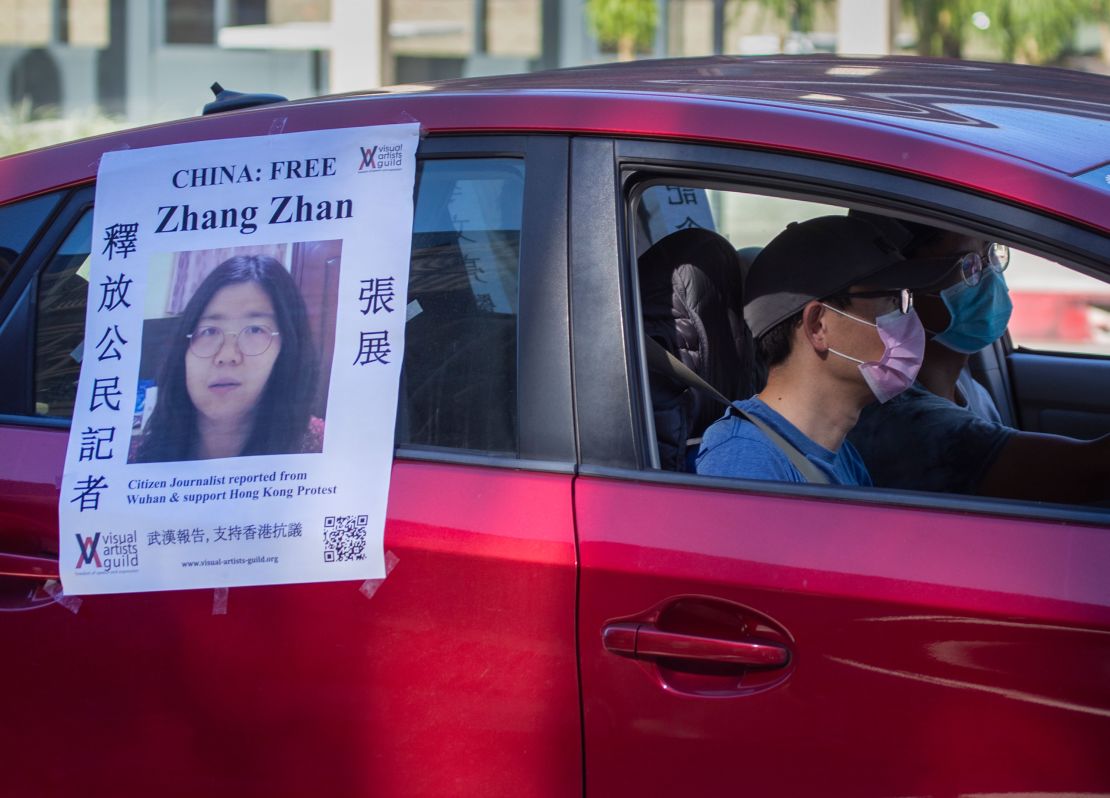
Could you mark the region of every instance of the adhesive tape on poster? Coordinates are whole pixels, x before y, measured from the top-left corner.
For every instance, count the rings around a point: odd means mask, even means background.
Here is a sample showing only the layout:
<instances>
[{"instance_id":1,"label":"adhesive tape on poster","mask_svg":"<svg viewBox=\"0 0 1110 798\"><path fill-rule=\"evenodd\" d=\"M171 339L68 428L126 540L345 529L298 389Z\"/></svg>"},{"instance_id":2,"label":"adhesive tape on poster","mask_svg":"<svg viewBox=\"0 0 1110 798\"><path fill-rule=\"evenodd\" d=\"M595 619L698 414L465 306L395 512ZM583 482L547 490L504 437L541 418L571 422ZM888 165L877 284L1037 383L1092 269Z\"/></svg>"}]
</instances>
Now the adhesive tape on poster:
<instances>
[{"instance_id":1,"label":"adhesive tape on poster","mask_svg":"<svg viewBox=\"0 0 1110 798\"><path fill-rule=\"evenodd\" d=\"M400 559L391 551L385 551L384 561L386 577L378 579L369 579L364 581L358 590L368 599L372 598L398 563Z\"/></svg>"}]
</instances>

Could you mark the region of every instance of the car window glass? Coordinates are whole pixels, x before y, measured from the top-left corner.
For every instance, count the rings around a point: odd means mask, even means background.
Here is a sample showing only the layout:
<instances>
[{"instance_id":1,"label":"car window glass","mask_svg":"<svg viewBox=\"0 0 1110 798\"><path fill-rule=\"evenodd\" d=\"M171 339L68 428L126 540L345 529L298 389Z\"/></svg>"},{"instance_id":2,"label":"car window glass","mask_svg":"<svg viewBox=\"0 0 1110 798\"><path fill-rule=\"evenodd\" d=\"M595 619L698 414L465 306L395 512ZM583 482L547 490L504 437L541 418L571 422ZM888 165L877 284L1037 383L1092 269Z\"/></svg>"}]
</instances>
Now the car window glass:
<instances>
[{"instance_id":1,"label":"car window glass","mask_svg":"<svg viewBox=\"0 0 1110 798\"><path fill-rule=\"evenodd\" d=\"M823 215L846 213L844 208L807 201L683 185L667 184L649 186L642 192L637 208L638 232L638 249L641 253L649 246L669 234L683 229L700 228L712 230L724 236L738 249L763 245L790 223Z\"/></svg>"},{"instance_id":2,"label":"car window glass","mask_svg":"<svg viewBox=\"0 0 1110 798\"><path fill-rule=\"evenodd\" d=\"M524 166L518 159L425 160L418 168L405 355L397 438L399 443L512 454L517 450L516 373L516 323Z\"/></svg>"},{"instance_id":3,"label":"car window glass","mask_svg":"<svg viewBox=\"0 0 1110 798\"><path fill-rule=\"evenodd\" d=\"M767 386L766 358L784 358L782 338L767 334L758 347L744 319L747 271L765 246L793 222L850 212L844 206L696 185L653 185L631 196L638 246L636 272L648 376L645 394L652 412L644 422L657 447L651 464L664 470L796 482L821 482L801 469L799 453L832 465L835 483L943 493L1012 497L995 476L1024 454L997 459L1016 429L1090 439L1105 435L1110 418L1099 390L1107 365L1089 355L1110 355L1110 284L1019 249L989 246L981 237L955 229L956 217L932 226L908 219L902 228L888 225L873 208L871 221L901 246L915 240L918 258L953 258L942 279L913 291L914 320L906 322L906 337L923 328L939 341L931 362L921 341L932 385L945 386L944 358L935 352L973 353L963 369L952 375L951 397L934 391L923 381L894 386L885 401L865 403L839 450L820 449L784 416L766 412L767 405L752 401L740 409L769 417L774 433L741 421L721 421L724 407L700 379L731 401L749 399ZM1083 358L999 358L989 345L1008 329L1016 346L1087 355ZM1078 503L1104 500L1104 493L1046 484L1043 501ZM677 215L667 206L670 199L684 201ZM811 266L819 266L825 253L815 250ZM876 396L884 383L867 383ZM867 298L871 302L887 299L886 292Z\"/></svg>"},{"instance_id":4,"label":"car window glass","mask_svg":"<svg viewBox=\"0 0 1110 798\"><path fill-rule=\"evenodd\" d=\"M1067 353L1110 356L1110 284L1032 254L1011 248L1009 265L1005 273L1013 305L1013 313L1008 326L1014 347Z\"/></svg>"},{"instance_id":5,"label":"car window glass","mask_svg":"<svg viewBox=\"0 0 1110 798\"><path fill-rule=\"evenodd\" d=\"M92 209L83 214L40 274L38 284L35 348L34 398L36 415L67 418L72 415L83 348L85 314L88 286L88 262L91 245Z\"/></svg>"},{"instance_id":6,"label":"car window glass","mask_svg":"<svg viewBox=\"0 0 1110 798\"><path fill-rule=\"evenodd\" d=\"M13 267L45 220L57 206L62 196L59 191L14 203L0 208L0 287L5 284L12 271Z\"/></svg>"}]
</instances>

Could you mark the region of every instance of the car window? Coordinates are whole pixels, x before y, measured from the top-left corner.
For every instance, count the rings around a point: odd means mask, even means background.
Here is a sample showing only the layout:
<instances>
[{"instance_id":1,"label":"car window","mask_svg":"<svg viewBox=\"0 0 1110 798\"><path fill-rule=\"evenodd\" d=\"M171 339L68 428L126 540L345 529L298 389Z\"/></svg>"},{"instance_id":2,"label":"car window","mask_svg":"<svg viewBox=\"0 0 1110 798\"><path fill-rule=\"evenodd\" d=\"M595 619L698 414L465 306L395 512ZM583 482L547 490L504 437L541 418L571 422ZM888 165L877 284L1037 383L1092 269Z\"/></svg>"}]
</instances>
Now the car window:
<instances>
[{"instance_id":1,"label":"car window","mask_svg":"<svg viewBox=\"0 0 1110 798\"><path fill-rule=\"evenodd\" d=\"M46 219L57 206L62 196L61 191L10 204L0 208L0 287L4 286L12 273L15 265Z\"/></svg>"},{"instance_id":2,"label":"car window","mask_svg":"<svg viewBox=\"0 0 1110 798\"><path fill-rule=\"evenodd\" d=\"M1077 272L1052 261L1011 247L1010 264L1005 274L1014 308L1009 327L1010 336L1015 348L1077 354L1110 356L1110 284Z\"/></svg>"},{"instance_id":3,"label":"car window","mask_svg":"<svg viewBox=\"0 0 1110 798\"><path fill-rule=\"evenodd\" d=\"M1110 356L1110 285L1027 251L1010 247L1010 261L1005 274L1014 308L1008 328L1015 347L1051 352ZM845 213L843 208L800 200L672 184L650 186L643 191L638 209L638 251L643 252L646 247L674 231L700 226L724 235L739 251L766 243L789 223L821 215ZM748 249L749 260L756 250Z\"/></svg>"},{"instance_id":4,"label":"car window","mask_svg":"<svg viewBox=\"0 0 1110 798\"><path fill-rule=\"evenodd\" d=\"M88 283L88 262L91 246L92 212L89 208L79 219L41 272L38 280L35 329L34 392L34 413L39 416L68 418L72 415L83 352L84 330Z\"/></svg>"},{"instance_id":5,"label":"car window","mask_svg":"<svg viewBox=\"0 0 1110 798\"><path fill-rule=\"evenodd\" d=\"M524 177L523 163L512 158L426 160L419 166L412 247L406 349L398 424L397 443L512 454L517 451L516 367L519 259Z\"/></svg>"},{"instance_id":6,"label":"car window","mask_svg":"<svg viewBox=\"0 0 1110 798\"><path fill-rule=\"evenodd\" d=\"M862 406L857 422L828 461L841 468L833 482L939 493L1013 497L996 476L1020 460L1022 452L999 460L999 454L1017 430L1056 434L1077 442L1104 437L1110 425L1104 390L1108 363L1096 356L1110 354L1110 284L1000 241L988 245L981 235L959 230L956 216L932 224L875 210L771 194L762 189L644 182L630 197L636 248L636 278L646 360L647 439L657 444L650 465L667 471L742 476L759 473L759 479L824 482L796 453L819 458L825 453L779 416L766 414L783 429L753 437L750 429L722 419L725 400L747 400L768 385L765 358L783 350L772 335L757 346L744 317L748 271L763 248L791 224L823 216L862 212L894 242L927 259L952 255L952 265L941 281L912 292L916 319L906 324L940 340L927 374L936 386L941 363L964 361L947 396L932 391L927 383L906 381L884 399L869 382L879 401ZM1044 487L1044 501L1080 503L1100 500L1106 493L1079 487L1083 480L1068 478ZM766 462L785 457L791 466L765 465L759 458L765 438L775 446ZM745 435L757 442L737 461L722 460L743 448L731 440ZM1019 352L1009 357L995 343L1008 329ZM993 271L995 278L979 293L953 290L977 284ZM766 404L749 401L740 410L765 413ZM1084 354L1084 358L1052 357L1061 352ZM918 456L906 459L902 448L908 444ZM960 283L957 267L973 269ZM820 267L822 252L814 251L812 265ZM907 310L912 306L908 294L900 298ZM961 297L962 317L952 306ZM944 362L941 351L958 355ZM1029 356L1022 348L1045 350ZM883 215L905 220L899 226Z\"/></svg>"}]
</instances>

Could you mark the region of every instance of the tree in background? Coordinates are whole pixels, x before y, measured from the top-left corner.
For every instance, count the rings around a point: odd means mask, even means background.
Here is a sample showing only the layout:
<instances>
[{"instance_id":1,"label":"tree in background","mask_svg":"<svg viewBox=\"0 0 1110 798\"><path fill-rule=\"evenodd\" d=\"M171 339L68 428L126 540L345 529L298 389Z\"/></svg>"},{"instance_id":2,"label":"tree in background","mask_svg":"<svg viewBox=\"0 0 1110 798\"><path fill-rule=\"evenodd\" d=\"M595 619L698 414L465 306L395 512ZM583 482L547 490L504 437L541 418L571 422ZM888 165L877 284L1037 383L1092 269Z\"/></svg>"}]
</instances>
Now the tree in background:
<instances>
[{"instance_id":1,"label":"tree in background","mask_svg":"<svg viewBox=\"0 0 1110 798\"><path fill-rule=\"evenodd\" d=\"M922 55L961 58L968 35L976 28L975 19L981 24L990 23L982 31L1000 47L1003 60L1045 64L1056 59L1073 43L1077 25L1082 21L1104 19L1110 5L1107 0L904 0L904 9L913 14L918 30L917 52Z\"/></svg>"},{"instance_id":2,"label":"tree in background","mask_svg":"<svg viewBox=\"0 0 1110 798\"><path fill-rule=\"evenodd\" d=\"M616 48L619 61L633 60L636 51L650 48L656 33L658 18L656 0L587 0L586 11L593 32L602 46Z\"/></svg>"},{"instance_id":3,"label":"tree in background","mask_svg":"<svg viewBox=\"0 0 1110 798\"><path fill-rule=\"evenodd\" d=\"M917 51L919 55L938 56L961 58L966 35L972 28L971 18L978 6L977 0L904 0L904 9L913 14L918 32Z\"/></svg>"},{"instance_id":4,"label":"tree in background","mask_svg":"<svg viewBox=\"0 0 1110 798\"><path fill-rule=\"evenodd\" d=\"M1003 60L1009 61L1019 60L1028 63L1046 63L1056 60L1074 41L1077 23L1097 19L1103 3L1090 0L982 0L983 11L990 16L992 23L986 32L1001 46Z\"/></svg>"},{"instance_id":5,"label":"tree in background","mask_svg":"<svg viewBox=\"0 0 1110 798\"><path fill-rule=\"evenodd\" d=\"M821 6L827 6L831 5L831 0L760 0L761 4L775 15L789 24L791 31L809 32L814 30L817 8Z\"/></svg>"}]
</instances>

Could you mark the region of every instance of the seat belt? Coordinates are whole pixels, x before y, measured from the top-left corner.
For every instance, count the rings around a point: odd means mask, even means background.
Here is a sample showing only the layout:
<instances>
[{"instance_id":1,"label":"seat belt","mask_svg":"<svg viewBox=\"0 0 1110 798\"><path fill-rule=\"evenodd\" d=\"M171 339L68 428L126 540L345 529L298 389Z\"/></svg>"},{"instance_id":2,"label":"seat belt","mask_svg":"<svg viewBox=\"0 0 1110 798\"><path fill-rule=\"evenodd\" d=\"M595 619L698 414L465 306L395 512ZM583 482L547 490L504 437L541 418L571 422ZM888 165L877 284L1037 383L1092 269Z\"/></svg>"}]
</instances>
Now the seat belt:
<instances>
[{"instance_id":1,"label":"seat belt","mask_svg":"<svg viewBox=\"0 0 1110 798\"><path fill-rule=\"evenodd\" d=\"M809 483L818 484L831 484L829 477L780 434L763 421L737 407L719 391L683 363L654 339L646 336L646 352L649 369L669 377L690 387L699 389L754 425L781 451Z\"/></svg>"}]
</instances>

